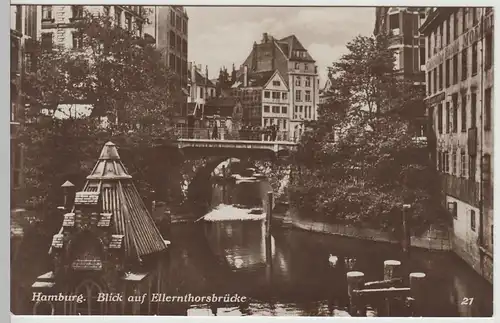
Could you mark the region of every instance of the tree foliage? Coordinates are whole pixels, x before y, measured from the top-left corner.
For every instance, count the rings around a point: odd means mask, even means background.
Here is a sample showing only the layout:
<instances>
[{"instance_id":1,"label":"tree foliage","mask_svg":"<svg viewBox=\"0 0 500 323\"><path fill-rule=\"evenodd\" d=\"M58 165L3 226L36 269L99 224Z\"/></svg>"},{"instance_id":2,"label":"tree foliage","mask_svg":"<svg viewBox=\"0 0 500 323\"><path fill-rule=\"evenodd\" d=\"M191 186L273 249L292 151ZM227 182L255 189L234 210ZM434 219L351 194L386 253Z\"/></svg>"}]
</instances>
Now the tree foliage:
<instances>
[{"instance_id":1,"label":"tree foliage","mask_svg":"<svg viewBox=\"0 0 500 323\"><path fill-rule=\"evenodd\" d=\"M76 32L73 44L74 48L56 46L50 49L44 48L40 42L33 47L34 66L24 77L24 100L27 104L26 117L20 137L25 156L24 168L26 187L23 195L28 207L49 212L62 202L61 184L67 180L72 181L79 190L95 162L105 142L112 140L119 147L121 156L142 192L150 191L149 183L155 176L151 161L156 157L149 149L154 145L156 137L165 140L172 138L170 121L177 108L172 104L180 92L178 77L165 66L163 58L152 42L138 36L137 26L129 30L118 27L111 18L86 12L83 18L76 22ZM90 106L91 113L82 113L82 104Z\"/></svg>"},{"instance_id":2,"label":"tree foliage","mask_svg":"<svg viewBox=\"0 0 500 323\"><path fill-rule=\"evenodd\" d=\"M416 142L410 127L414 108L423 105L423 93L395 70L393 54L388 47L387 36L367 37L359 36L347 44L348 52L332 65L330 70L331 84L329 102L319 108L319 119L308 125L309 131L304 134L295 157L298 167L290 189L291 202L308 214L314 213L333 221L355 224L365 224L386 228L393 226L401 211L402 204L408 203L413 205L412 216L415 227L422 227L430 221L434 221L436 203L433 198L438 195L433 190L439 186L429 161L426 149Z\"/></svg>"}]
</instances>

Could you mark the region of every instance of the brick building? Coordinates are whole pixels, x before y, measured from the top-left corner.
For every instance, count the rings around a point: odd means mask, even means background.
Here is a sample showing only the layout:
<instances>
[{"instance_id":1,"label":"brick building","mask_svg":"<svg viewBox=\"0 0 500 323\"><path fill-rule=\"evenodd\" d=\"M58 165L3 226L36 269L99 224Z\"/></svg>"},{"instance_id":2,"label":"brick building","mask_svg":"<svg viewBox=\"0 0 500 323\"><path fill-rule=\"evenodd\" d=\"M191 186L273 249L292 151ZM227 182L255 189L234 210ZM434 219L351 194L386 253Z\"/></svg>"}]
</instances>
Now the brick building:
<instances>
[{"instance_id":1,"label":"brick building","mask_svg":"<svg viewBox=\"0 0 500 323\"><path fill-rule=\"evenodd\" d=\"M493 253L493 123L492 115L493 99L493 8L450 7L429 10L424 24L419 30L425 35L427 47L426 78L427 89L427 112L431 133L435 139L432 145L434 149L433 158L442 178L443 201L453 219L453 250L479 273L492 283Z\"/></svg>"},{"instance_id":2,"label":"brick building","mask_svg":"<svg viewBox=\"0 0 500 323\"><path fill-rule=\"evenodd\" d=\"M375 21L374 35L385 34L389 35L390 39L390 43L389 48L393 50L395 59L395 68L397 75L407 80L412 81L416 87L425 87L425 65L426 59L425 50L426 48L424 35L420 34L419 28L423 23L425 19L425 8L411 7L377 7ZM411 124L415 137L425 137L426 122L425 113L425 106L423 102L420 106L416 106L417 111L413 114L414 118Z\"/></svg>"}]
</instances>

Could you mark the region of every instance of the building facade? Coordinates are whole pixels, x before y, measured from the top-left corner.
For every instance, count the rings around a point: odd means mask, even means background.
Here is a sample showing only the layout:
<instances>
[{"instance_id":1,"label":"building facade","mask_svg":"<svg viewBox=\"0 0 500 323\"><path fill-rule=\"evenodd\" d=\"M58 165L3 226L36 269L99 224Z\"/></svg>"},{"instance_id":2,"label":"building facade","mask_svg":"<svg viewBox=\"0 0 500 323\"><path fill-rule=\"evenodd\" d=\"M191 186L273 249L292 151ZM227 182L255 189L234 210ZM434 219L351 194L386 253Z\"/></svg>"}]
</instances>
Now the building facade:
<instances>
[{"instance_id":1,"label":"building facade","mask_svg":"<svg viewBox=\"0 0 500 323\"><path fill-rule=\"evenodd\" d=\"M424 22L426 17L425 8L393 7L376 7L376 14L374 35L385 34L389 35L389 48L393 50L395 61L395 68L397 75L412 82L417 87L425 88L426 43L424 35L420 33L419 29ZM416 111L412 114L413 118L410 124L415 137L425 137L426 122L425 113L425 106L422 101L422 105L415 106Z\"/></svg>"},{"instance_id":2,"label":"building facade","mask_svg":"<svg viewBox=\"0 0 500 323\"><path fill-rule=\"evenodd\" d=\"M249 55L240 68L239 75L243 74L245 68L248 72L249 77L253 74L257 73L268 72L273 73L278 70L289 90L288 99L289 106L287 110L289 120L288 125L289 133L289 137L300 136L304 128L304 120L317 120L319 100L319 78L315 61L294 34L281 39L277 39L265 32L259 45L255 42Z\"/></svg>"},{"instance_id":3,"label":"building facade","mask_svg":"<svg viewBox=\"0 0 500 323\"><path fill-rule=\"evenodd\" d=\"M28 72L35 67L34 59L34 55L31 51L34 47L32 45L36 39L37 35L37 13L36 6L28 6L15 5L10 6L11 20L10 34L11 46L10 77L10 86L11 90L10 101L10 129L11 136L10 140L11 172L11 210L22 204L22 197L18 194L24 183L23 176L23 152L17 137L24 121L24 106L22 82L24 73Z\"/></svg>"},{"instance_id":4,"label":"building facade","mask_svg":"<svg viewBox=\"0 0 500 323\"><path fill-rule=\"evenodd\" d=\"M276 70L263 87L262 96L262 121L261 125L264 129L270 126L276 126L279 134L286 133L287 135L290 131L289 96L289 90L284 78L282 76L278 70ZM288 139L278 135L278 140Z\"/></svg>"},{"instance_id":5,"label":"building facade","mask_svg":"<svg viewBox=\"0 0 500 323\"><path fill-rule=\"evenodd\" d=\"M95 14L105 15L111 17L116 24L125 29L136 32L139 37L143 36L144 25L146 24L144 6L94 6L72 5L43 5L37 7L38 14L37 25L40 26L38 33L38 39L40 39L42 46L46 48L51 48L54 46L63 46L67 48L79 49L83 45L82 36L78 31L75 24L84 17L85 11Z\"/></svg>"},{"instance_id":6,"label":"building facade","mask_svg":"<svg viewBox=\"0 0 500 323\"><path fill-rule=\"evenodd\" d=\"M433 159L442 177L443 202L453 218L453 250L487 280L492 282L493 272L493 122L492 114L493 100L493 8L460 7L462 8L440 8L429 10L425 22L420 30L425 35L427 47L426 78L427 90L427 112L431 131L435 136Z\"/></svg>"},{"instance_id":7,"label":"building facade","mask_svg":"<svg viewBox=\"0 0 500 323\"><path fill-rule=\"evenodd\" d=\"M188 114L193 115L198 119L203 119L206 103L210 98L214 98L216 94L216 86L208 77L208 67L206 67L204 72L201 65L197 65L193 62L189 62L188 67L189 76L188 83L188 90L189 94L188 101Z\"/></svg>"},{"instance_id":8,"label":"building facade","mask_svg":"<svg viewBox=\"0 0 500 323\"><path fill-rule=\"evenodd\" d=\"M189 73L188 68L188 26L189 18L186 9L182 6L146 6L148 23L145 27L144 33L154 38L156 46L161 52L166 64L179 77L179 86L182 92L181 96L176 99L176 124L183 125L187 124L188 106L188 99L189 95L188 86Z\"/></svg>"}]
</instances>

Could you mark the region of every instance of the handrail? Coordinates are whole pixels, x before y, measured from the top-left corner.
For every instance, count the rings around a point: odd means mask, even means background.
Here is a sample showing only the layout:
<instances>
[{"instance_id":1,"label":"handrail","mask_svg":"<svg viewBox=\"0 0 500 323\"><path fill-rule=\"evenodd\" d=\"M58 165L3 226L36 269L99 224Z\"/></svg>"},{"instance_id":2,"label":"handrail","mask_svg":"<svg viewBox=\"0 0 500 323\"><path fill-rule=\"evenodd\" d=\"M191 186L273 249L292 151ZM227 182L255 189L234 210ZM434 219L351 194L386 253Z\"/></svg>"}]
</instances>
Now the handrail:
<instances>
[{"instance_id":1,"label":"handrail","mask_svg":"<svg viewBox=\"0 0 500 323\"><path fill-rule=\"evenodd\" d=\"M183 128L181 129L176 129L175 134L178 139L190 139L213 140L244 141L292 142L298 142L298 134L294 135L285 130L275 131L268 129L251 129L229 130L225 128Z\"/></svg>"}]
</instances>

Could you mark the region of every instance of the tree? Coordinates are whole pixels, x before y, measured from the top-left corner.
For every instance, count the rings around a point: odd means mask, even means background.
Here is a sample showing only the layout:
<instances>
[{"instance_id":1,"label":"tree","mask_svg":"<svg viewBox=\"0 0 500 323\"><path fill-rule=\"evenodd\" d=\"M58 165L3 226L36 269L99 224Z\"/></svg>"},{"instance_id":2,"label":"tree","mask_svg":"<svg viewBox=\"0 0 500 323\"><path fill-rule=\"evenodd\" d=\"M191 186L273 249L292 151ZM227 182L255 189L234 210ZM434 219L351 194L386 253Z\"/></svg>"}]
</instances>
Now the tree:
<instances>
[{"instance_id":1,"label":"tree","mask_svg":"<svg viewBox=\"0 0 500 323\"><path fill-rule=\"evenodd\" d=\"M346 45L349 51L332 65L330 72L332 86L330 90L331 100L319 109L319 119L308 124L309 131L304 134L295 157L299 168L290 189L291 203L309 213L313 212L333 221L354 224L367 224L384 228L390 228L401 211L402 203L412 203L414 226L423 227L429 222L435 220L436 194L435 189L439 186L426 150L415 142L409 127L413 115L411 110L418 104L423 105L423 93L394 69L394 60L392 52L388 47L388 39L386 35L368 37L359 36Z\"/></svg>"},{"instance_id":2,"label":"tree","mask_svg":"<svg viewBox=\"0 0 500 323\"><path fill-rule=\"evenodd\" d=\"M180 93L177 76L166 67L161 54L152 43L138 36L138 25L129 30L118 27L111 18L86 12L83 18L77 22L73 44L74 48L56 47L52 49L42 48L40 43L33 47L33 55L36 59L36 68L25 74L23 86L25 102L29 103L24 128L21 132L21 142L25 152L26 188L24 194L27 206L38 210L42 213L52 212L61 201L60 185L66 180L72 181L79 189L93 166L104 143L111 140L120 147L120 153L144 196L151 189L150 185L157 176L151 162L156 156L151 148L155 143L156 138L167 140L173 137L170 121L177 108L172 104ZM91 113L80 115L82 104L89 105ZM109 124L103 125L104 119Z\"/></svg>"}]
</instances>

